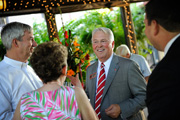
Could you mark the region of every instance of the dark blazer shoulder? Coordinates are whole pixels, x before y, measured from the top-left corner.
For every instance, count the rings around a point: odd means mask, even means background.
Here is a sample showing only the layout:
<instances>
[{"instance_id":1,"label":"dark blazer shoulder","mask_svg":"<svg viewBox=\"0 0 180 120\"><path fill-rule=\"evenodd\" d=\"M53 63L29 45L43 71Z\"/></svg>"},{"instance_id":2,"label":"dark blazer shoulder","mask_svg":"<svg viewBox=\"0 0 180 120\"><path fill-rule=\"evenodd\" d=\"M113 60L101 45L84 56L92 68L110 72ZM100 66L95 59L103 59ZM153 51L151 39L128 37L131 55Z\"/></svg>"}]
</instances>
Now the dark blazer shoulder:
<instances>
[{"instance_id":1,"label":"dark blazer shoulder","mask_svg":"<svg viewBox=\"0 0 180 120\"><path fill-rule=\"evenodd\" d=\"M161 67L169 67L167 66L174 68L175 66L175 68L180 66L180 62L178 61L180 61L180 57L177 56L180 56L179 48L180 44L180 37L178 37L170 47L168 51L164 57L158 64L158 66L157 64L155 71L157 68L157 70Z\"/></svg>"},{"instance_id":2,"label":"dark blazer shoulder","mask_svg":"<svg viewBox=\"0 0 180 120\"><path fill-rule=\"evenodd\" d=\"M178 37L173 43L170 47L167 53L164 57L158 64L153 71L149 78L149 80L147 86L147 96L146 103L148 108L149 116L149 120L161 119L165 120L170 119L176 119L178 116L178 108L180 107L178 99L177 98L179 95L180 88L179 85L179 71L180 65L179 61L180 61L179 55L180 55L179 49L180 43L180 37ZM167 108L173 110L171 111L167 111ZM167 100L168 98L168 102Z\"/></svg>"},{"instance_id":3,"label":"dark blazer shoulder","mask_svg":"<svg viewBox=\"0 0 180 120\"><path fill-rule=\"evenodd\" d=\"M174 57L178 58L177 54L178 55L180 55L179 49L180 43L180 37L178 37L171 46L168 51L165 57L165 58L168 57L174 56Z\"/></svg>"}]
</instances>

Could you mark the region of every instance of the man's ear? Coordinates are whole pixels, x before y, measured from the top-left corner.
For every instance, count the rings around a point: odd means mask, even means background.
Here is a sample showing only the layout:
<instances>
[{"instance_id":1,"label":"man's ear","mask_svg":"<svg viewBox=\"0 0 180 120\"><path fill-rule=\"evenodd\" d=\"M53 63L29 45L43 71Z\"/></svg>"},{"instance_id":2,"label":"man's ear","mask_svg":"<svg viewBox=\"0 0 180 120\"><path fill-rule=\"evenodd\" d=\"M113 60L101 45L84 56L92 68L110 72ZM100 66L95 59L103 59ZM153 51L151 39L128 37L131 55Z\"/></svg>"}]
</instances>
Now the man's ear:
<instances>
[{"instance_id":1,"label":"man's ear","mask_svg":"<svg viewBox=\"0 0 180 120\"><path fill-rule=\"evenodd\" d=\"M128 52L126 55L127 58L130 58L130 54Z\"/></svg>"},{"instance_id":2,"label":"man's ear","mask_svg":"<svg viewBox=\"0 0 180 120\"><path fill-rule=\"evenodd\" d=\"M12 46L17 47L18 47L18 40L16 38L12 40Z\"/></svg>"},{"instance_id":3,"label":"man's ear","mask_svg":"<svg viewBox=\"0 0 180 120\"><path fill-rule=\"evenodd\" d=\"M153 29L153 34L154 36L158 35L160 27L159 29L159 25L156 20L152 20L151 24Z\"/></svg>"},{"instance_id":4,"label":"man's ear","mask_svg":"<svg viewBox=\"0 0 180 120\"><path fill-rule=\"evenodd\" d=\"M113 40L112 45L113 50L114 48L114 44L115 44Z\"/></svg>"},{"instance_id":5,"label":"man's ear","mask_svg":"<svg viewBox=\"0 0 180 120\"><path fill-rule=\"evenodd\" d=\"M65 75L66 75L67 70L67 66L65 65L62 69L62 74Z\"/></svg>"}]
</instances>

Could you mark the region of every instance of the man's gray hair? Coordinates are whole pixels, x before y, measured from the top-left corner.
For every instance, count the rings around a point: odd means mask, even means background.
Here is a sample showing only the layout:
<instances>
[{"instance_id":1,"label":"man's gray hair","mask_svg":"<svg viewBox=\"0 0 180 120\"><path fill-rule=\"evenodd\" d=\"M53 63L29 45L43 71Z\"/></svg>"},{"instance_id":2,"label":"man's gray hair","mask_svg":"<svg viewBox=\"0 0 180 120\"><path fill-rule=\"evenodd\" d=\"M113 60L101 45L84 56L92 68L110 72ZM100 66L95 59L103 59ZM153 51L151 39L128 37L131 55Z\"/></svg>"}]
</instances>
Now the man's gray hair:
<instances>
[{"instance_id":1,"label":"man's gray hair","mask_svg":"<svg viewBox=\"0 0 180 120\"><path fill-rule=\"evenodd\" d=\"M3 28L1 32L1 38L2 42L6 49L7 50L11 49L13 39L18 39L16 40L22 41L22 37L24 36L24 32L27 31L31 33L33 31L31 26L29 26L29 25L18 22L11 22L13 23L6 24Z\"/></svg>"},{"instance_id":2,"label":"man's gray hair","mask_svg":"<svg viewBox=\"0 0 180 120\"><path fill-rule=\"evenodd\" d=\"M111 30L111 29L103 27L99 27L99 28L94 29L92 33L92 37L96 32L101 31L108 35L109 36L109 40L114 41L114 35L112 31Z\"/></svg>"}]
</instances>

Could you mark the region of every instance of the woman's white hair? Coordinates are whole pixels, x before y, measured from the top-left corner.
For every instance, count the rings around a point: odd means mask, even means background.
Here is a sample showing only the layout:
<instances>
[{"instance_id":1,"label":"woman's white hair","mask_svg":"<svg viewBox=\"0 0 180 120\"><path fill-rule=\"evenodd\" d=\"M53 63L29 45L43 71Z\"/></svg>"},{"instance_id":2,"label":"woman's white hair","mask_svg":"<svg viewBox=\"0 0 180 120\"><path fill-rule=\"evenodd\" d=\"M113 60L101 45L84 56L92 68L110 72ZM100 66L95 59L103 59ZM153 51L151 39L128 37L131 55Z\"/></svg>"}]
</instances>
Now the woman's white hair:
<instances>
[{"instance_id":1,"label":"woman's white hair","mask_svg":"<svg viewBox=\"0 0 180 120\"><path fill-rule=\"evenodd\" d=\"M127 56L125 55L130 54L130 51L127 45L123 44L119 46L116 48L116 54L120 56Z\"/></svg>"}]
</instances>

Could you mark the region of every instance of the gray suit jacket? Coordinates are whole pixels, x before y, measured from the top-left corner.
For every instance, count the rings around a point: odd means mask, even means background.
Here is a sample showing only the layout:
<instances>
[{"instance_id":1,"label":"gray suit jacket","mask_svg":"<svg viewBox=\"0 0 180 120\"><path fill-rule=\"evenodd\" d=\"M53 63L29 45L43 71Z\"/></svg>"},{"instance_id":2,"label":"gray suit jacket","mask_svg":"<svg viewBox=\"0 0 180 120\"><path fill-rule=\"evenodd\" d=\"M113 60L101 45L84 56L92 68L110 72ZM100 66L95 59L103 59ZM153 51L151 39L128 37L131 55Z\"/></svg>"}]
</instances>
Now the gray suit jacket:
<instances>
[{"instance_id":1,"label":"gray suit jacket","mask_svg":"<svg viewBox=\"0 0 180 120\"><path fill-rule=\"evenodd\" d=\"M119 116L117 120L127 119L130 120L140 120L145 119L142 110L145 106L146 90L146 83L142 74L139 69L137 64L133 61L125 58L120 57L114 54L110 65L109 72L106 79L105 87L103 93L101 104L101 116L103 120L111 120L112 118L106 115L105 110L107 108L112 104L119 104L120 107L122 112L120 116ZM87 68L86 79L86 90L85 90L87 95L90 99L92 105L94 109L95 105L96 87L97 75L96 77L97 73L98 62L96 62Z\"/></svg>"}]
</instances>

